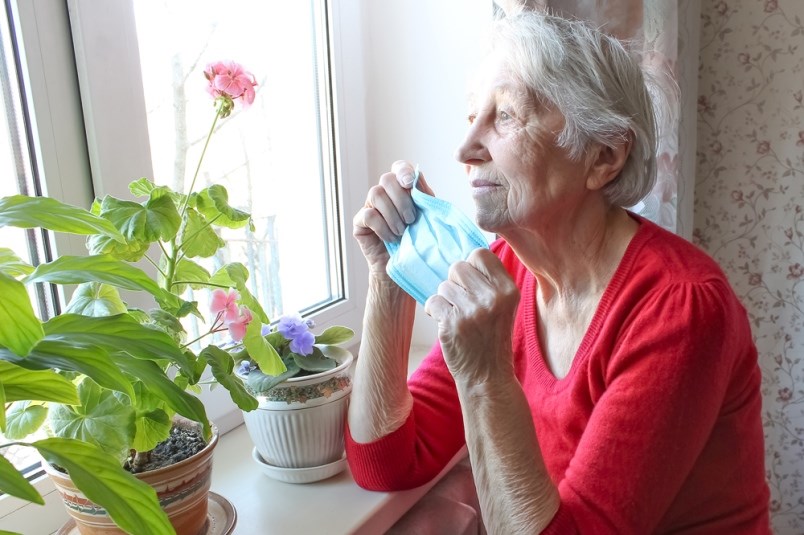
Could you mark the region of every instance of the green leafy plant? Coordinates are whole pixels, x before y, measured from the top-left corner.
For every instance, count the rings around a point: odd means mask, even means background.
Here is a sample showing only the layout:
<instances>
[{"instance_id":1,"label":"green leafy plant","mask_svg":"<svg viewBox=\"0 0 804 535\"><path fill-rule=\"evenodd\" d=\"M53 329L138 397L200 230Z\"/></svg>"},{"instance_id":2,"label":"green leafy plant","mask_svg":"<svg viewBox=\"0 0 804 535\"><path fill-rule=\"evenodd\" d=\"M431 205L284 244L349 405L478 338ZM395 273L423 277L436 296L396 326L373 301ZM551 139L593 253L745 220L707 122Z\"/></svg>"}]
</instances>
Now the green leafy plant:
<instances>
[{"instance_id":1,"label":"green leafy plant","mask_svg":"<svg viewBox=\"0 0 804 535\"><path fill-rule=\"evenodd\" d=\"M0 227L38 228L87 236L88 256L63 256L34 268L8 248L0 248L0 404L0 430L9 442L0 444L0 453L11 444L33 447L50 463L65 468L86 495L105 508L119 527L130 532L145 526L149 533L173 533L152 489L121 468L126 460L133 464L169 435L175 414L198 422L207 440L212 432L203 404L195 395L207 368L242 410L255 410L257 403L234 373L236 363L230 353L211 344L196 353L192 349L201 339L188 341L181 319L193 315L204 321L197 302L185 298L187 288L236 290L237 304L253 318L237 351L247 351L267 370L281 375L286 367L276 351L271 352L259 331L270 320L247 287L248 271L241 263L228 263L212 274L195 260L214 255L224 244L216 229L223 227L237 229L251 225L250 215L229 205L226 188L217 184L195 191L196 178L217 122L231 114L236 101L248 106L254 99L254 78L237 64L230 62L210 64L205 72L216 113L188 193L178 192L142 177L129 185L134 201L107 196L96 200L88 211L47 197L10 196L0 199ZM27 287L40 283L76 287L64 312L43 322L34 313ZM41 504L42 496L0 455L0 491ZM127 306L121 290L148 295L156 306L148 311ZM27 442L23 439L44 425L52 438ZM216 317L202 338L228 328ZM157 275L152 277L136 264L142 260L151 264Z\"/></svg>"}]
</instances>

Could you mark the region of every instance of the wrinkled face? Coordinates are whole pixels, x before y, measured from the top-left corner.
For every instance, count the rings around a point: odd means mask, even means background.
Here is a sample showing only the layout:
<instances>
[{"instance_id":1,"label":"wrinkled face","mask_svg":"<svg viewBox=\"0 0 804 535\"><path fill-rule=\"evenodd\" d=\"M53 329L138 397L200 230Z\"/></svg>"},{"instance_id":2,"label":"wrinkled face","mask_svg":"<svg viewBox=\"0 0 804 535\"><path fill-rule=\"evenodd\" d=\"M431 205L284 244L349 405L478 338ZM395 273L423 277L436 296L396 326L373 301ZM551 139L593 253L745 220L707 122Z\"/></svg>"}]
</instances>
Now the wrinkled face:
<instances>
[{"instance_id":1,"label":"wrinkled face","mask_svg":"<svg viewBox=\"0 0 804 535\"><path fill-rule=\"evenodd\" d=\"M585 185L588 166L584 157L575 162L569 158L566 150L556 145L556 140L564 124L564 119L559 111L552 109L530 96L524 84L511 74L499 59L493 56L482 65L469 100L469 129L463 142L456 152L456 159L465 164L477 210L477 223L483 229L506 236L519 230L548 232L552 221L557 217L567 217L580 203L587 190Z\"/></svg>"}]
</instances>

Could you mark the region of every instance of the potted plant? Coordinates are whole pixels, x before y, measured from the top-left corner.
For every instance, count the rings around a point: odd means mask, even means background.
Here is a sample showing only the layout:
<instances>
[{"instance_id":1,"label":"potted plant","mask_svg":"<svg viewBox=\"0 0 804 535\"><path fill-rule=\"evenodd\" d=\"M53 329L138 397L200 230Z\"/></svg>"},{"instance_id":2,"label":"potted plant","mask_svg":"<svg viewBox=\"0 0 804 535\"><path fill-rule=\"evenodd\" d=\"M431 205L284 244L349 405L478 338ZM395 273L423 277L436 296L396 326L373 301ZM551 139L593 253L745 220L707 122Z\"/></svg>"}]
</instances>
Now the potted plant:
<instances>
[{"instance_id":1,"label":"potted plant","mask_svg":"<svg viewBox=\"0 0 804 535\"><path fill-rule=\"evenodd\" d=\"M237 373L244 381L248 392L259 400L259 406L256 410L244 413L244 420L255 447L252 455L268 476L288 482L305 483L330 477L345 468L344 447L344 429L348 400L352 387L351 379L353 356L348 350L337 346L350 340L355 333L350 329L340 326L331 327L316 336L311 331L312 321L303 319L298 315L285 315L274 326L264 328L263 334L265 339L281 358L286 368L285 373L275 374L267 372L251 356L247 346L233 352L234 359L239 361Z\"/></svg>"},{"instance_id":2,"label":"potted plant","mask_svg":"<svg viewBox=\"0 0 804 535\"><path fill-rule=\"evenodd\" d=\"M33 268L8 248L0 248L0 402L0 430L9 441L0 446L21 445L35 448L45 460L48 472L57 478L69 477L64 496L70 512L86 513L97 521L101 512L128 533L185 533L196 535L205 523L211 456L217 437L197 393L207 368L244 412L258 406L234 372L235 361L230 354L213 343L194 352L198 339L189 342L181 320L191 314L205 320L196 301L184 298L187 287L236 289L236 317L226 320L242 328L242 345L262 368L278 374L284 371L284 363L261 335L262 324L270 321L246 285L248 271L242 264L230 262L211 274L193 259L212 256L224 245L215 227L241 228L250 224L250 215L229 205L225 187L216 184L195 192L196 179L216 123L231 114L237 101L247 106L254 100L256 83L252 75L232 61L210 64L204 73L215 104L215 115L188 193L177 192L142 178L131 183L130 190L138 202L107 196L94 202L90 211L44 197L11 196L0 199L0 225L87 235L88 256L65 256ZM132 475L146 467L158 446L173 442L171 434L191 435L201 451L191 450L192 460L200 459L200 469L177 476L184 486L178 493L175 478L160 501L153 487L143 482L150 477ZM26 287L38 283L77 285L64 312L42 323L34 314ZM0 491L38 503L44 503L37 491L0 454ZM127 306L119 289L148 294L157 306L148 311ZM163 509L187 500L196 500L201 510L170 521ZM202 338L230 327L217 313ZM27 443L21 439L45 425L52 437ZM134 264L143 259L154 265L157 275L152 277ZM202 497L188 498L191 486ZM190 460L176 462L183 470ZM149 250L162 252L156 260Z\"/></svg>"}]
</instances>

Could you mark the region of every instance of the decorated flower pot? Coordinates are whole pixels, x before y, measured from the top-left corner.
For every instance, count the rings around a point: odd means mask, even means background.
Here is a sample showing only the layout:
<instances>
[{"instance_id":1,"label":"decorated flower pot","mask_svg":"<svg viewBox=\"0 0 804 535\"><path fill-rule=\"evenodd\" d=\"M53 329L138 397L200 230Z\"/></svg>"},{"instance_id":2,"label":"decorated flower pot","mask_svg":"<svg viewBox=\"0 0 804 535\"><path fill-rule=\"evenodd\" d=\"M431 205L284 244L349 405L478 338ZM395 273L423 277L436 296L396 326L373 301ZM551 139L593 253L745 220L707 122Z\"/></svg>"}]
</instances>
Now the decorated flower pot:
<instances>
[{"instance_id":1,"label":"decorated flower pot","mask_svg":"<svg viewBox=\"0 0 804 535\"><path fill-rule=\"evenodd\" d=\"M213 427L213 435L206 447L191 457L166 467L136 474L137 478L151 485L155 490L160 503L178 535L202 535L208 532L208 519L209 491L211 480L213 451L218 443L218 431ZM76 488L69 476L48 463L44 463L45 470L61 494L71 520L70 525L74 523L77 530L63 530L59 532L79 533L85 535L100 535L125 534L115 524L104 509L86 498L84 494ZM233 511L226 515L233 516ZM226 506L231 507L227 501Z\"/></svg>"},{"instance_id":2,"label":"decorated flower pot","mask_svg":"<svg viewBox=\"0 0 804 535\"><path fill-rule=\"evenodd\" d=\"M335 359L338 365L330 370L301 377L293 377L265 391L249 391L260 402L257 410L243 413L247 429L256 448L255 459L271 469L265 471L269 476L291 482L307 482L332 476L344 468L344 432L349 396L352 389L352 371L353 355L345 349L335 346L321 348L327 356ZM306 471L304 478L289 476L297 469L305 469L327 467L323 470Z\"/></svg>"}]
</instances>

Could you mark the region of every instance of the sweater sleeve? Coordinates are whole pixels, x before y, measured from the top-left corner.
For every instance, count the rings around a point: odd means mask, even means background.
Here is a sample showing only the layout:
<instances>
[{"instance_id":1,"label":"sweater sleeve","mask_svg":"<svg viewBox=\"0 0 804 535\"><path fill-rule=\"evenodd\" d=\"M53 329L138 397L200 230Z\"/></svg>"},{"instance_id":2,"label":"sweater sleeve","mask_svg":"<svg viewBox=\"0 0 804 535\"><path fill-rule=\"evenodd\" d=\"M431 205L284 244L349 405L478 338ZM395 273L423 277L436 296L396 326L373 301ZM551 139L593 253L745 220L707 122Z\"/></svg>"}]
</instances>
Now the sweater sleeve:
<instances>
[{"instance_id":1,"label":"sweater sleeve","mask_svg":"<svg viewBox=\"0 0 804 535\"><path fill-rule=\"evenodd\" d=\"M408 384L414 399L410 416L400 428L386 436L369 443L358 443L353 440L347 426L345 441L347 456L354 479L363 488L382 491L403 490L422 485L434 478L465 443L462 415L453 379L444 361L440 346L437 342L429 354L410 378Z\"/></svg>"},{"instance_id":2,"label":"sweater sleeve","mask_svg":"<svg viewBox=\"0 0 804 535\"><path fill-rule=\"evenodd\" d=\"M560 511L543 534L589 533L622 535L652 533L659 524L686 481L696 463L710 464L712 476L723 470L734 471L719 460L718 443L709 441L728 394L736 382L732 377L738 360L749 361L750 331L742 307L722 280L702 283L679 283L658 292L634 314L634 320L625 326L611 356L602 369L603 385L578 447L562 480L558 481L561 503Z\"/></svg>"}]
</instances>

